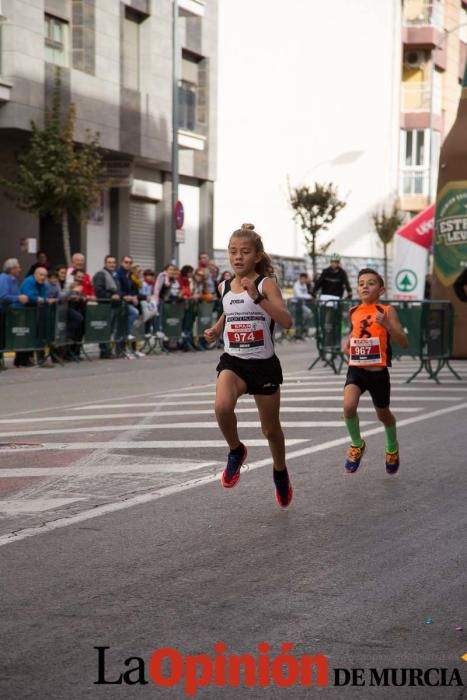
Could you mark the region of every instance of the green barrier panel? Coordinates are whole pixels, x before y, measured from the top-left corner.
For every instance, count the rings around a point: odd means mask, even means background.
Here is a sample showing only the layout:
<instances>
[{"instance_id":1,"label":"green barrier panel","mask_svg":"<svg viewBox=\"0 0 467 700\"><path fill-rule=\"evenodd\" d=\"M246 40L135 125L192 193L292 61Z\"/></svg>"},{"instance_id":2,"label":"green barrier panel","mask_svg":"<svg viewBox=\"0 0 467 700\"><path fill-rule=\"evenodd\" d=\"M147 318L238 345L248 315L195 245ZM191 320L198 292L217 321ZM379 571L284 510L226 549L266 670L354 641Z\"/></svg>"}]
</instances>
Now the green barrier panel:
<instances>
[{"instance_id":1,"label":"green barrier panel","mask_svg":"<svg viewBox=\"0 0 467 700\"><path fill-rule=\"evenodd\" d=\"M190 336L193 334L195 321L197 317L198 307L198 302L191 300L187 300L185 303L185 312L184 310L182 329L186 336Z\"/></svg>"},{"instance_id":2,"label":"green barrier panel","mask_svg":"<svg viewBox=\"0 0 467 700\"><path fill-rule=\"evenodd\" d=\"M115 315L115 319L112 324L113 329L114 333L113 338L115 342L126 341L128 334L128 308L127 303L122 301L118 303L118 307L112 309Z\"/></svg>"},{"instance_id":3,"label":"green barrier panel","mask_svg":"<svg viewBox=\"0 0 467 700\"><path fill-rule=\"evenodd\" d=\"M452 350L452 331L453 309L451 304L447 303L444 304L440 303L432 302L424 306L422 356L434 359L442 359L450 357Z\"/></svg>"},{"instance_id":4,"label":"green barrier panel","mask_svg":"<svg viewBox=\"0 0 467 700\"><path fill-rule=\"evenodd\" d=\"M39 340L37 317L37 311L36 307L24 307L22 308L11 308L7 310L5 321L5 350L10 351L31 351L41 349L42 345Z\"/></svg>"},{"instance_id":5,"label":"green barrier panel","mask_svg":"<svg viewBox=\"0 0 467 700\"><path fill-rule=\"evenodd\" d=\"M394 357L399 357L406 356L419 357L421 353L422 341L422 330L423 302L399 302L389 302L390 305L394 307L397 312L400 322L409 340L409 344L407 348L402 348L392 341L391 345Z\"/></svg>"},{"instance_id":6,"label":"green barrier panel","mask_svg":"<svg viewBox=\"0 0 467 700\"><path fill-rule=\"evenodd\" d=\"M201 302L198 307L197 326L197 330L196 335L199 337L203 337L205 330L213 326L215 322L213 318L216 311L216 302Z\"/></svg>"},{"instance_id":7,"label":"green barrier panel","mask_svg":"<svg viewBox=\"0 0 467 700\"><path fill-rule=\"evenodd\" d=\"M58 304L56 307L55 321L55 325L54 342L56 346L62 346L66 344L67 340L67 314L68 308L67 304Z\"/></svg>"},{"instance_id":8,"label":"green barrier panel","mask_svg":"<svg viewBox=\"0 0 467 700\"><path fill-rule=\"evenodd\" d=\"M185 304L180 302L163 302L160 306L160 312L162 320L162 330L169 339L176 339L181 338L183 318L185 311Z\"/></svg>"},{"instance_id":9,"label":"green barrier panel","mask_svg":"<svg viewBox=\"0 0 467 700\"><path fill-rule=\"evenodd\" d=\"M113 309L110 304L88 304L86 308L85 319L85 328L84 332L83 343L105 343L110 341L111 335L111 322Z\"/></svg>"}]
</instances>

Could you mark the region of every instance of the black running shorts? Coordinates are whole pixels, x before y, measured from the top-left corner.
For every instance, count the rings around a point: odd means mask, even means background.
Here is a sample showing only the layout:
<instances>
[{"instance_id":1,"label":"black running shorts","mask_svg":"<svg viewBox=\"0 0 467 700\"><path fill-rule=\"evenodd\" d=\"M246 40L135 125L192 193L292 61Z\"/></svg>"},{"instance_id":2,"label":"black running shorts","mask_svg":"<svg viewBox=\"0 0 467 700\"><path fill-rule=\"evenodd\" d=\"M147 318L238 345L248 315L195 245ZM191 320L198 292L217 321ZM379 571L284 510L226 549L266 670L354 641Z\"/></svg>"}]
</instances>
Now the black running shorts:
<instances>
[{"instance_id":1,"label":"black running shorts","mask_svg":"<svg viewBox=\"0 0 467 700\"><path fill-rule=\"evenodd\" d=\"M279 386L283 381L283 377L280 362L276 355L266 359L241 359L228 354L229 353L223 353L216 368L218 375L226 369L230 370L240 377L246 384L248 394L257 395L255 394L268 395L273 394L278 390Z\"/></svg>"},{"instance_id":2,"label":"black running shorts","mask_svg":"<svg viewBox=\"0 0 467 700\"><path fill-rule=\"evenodd\" d=\"M376 408L385 408L389 407L390 399L390 380L388 368L384 368L380 371L369 371L359 367L350 366L348 369L345 386L353 384L359 387L362 393L368 391Z\"/></svg>"}]
</instances>

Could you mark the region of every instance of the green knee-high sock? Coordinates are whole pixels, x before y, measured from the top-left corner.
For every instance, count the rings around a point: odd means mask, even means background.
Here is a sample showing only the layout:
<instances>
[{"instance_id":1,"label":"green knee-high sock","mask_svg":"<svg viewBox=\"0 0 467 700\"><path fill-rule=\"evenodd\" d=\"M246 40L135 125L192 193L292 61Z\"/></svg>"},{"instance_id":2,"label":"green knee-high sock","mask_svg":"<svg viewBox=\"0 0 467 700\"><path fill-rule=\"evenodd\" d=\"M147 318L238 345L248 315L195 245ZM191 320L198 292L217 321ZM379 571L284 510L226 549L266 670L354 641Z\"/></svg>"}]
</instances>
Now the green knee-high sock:
<instances>
[{"instance_id":1,"label":"green knee-high sock","mask_svg":"<svg viewBox=\"0 0 467 700\"><path fill-rule=\"evenodd\" d=\"M345 422L349 435L351 439L352 446L357 447L362 447L364 441L361 436L360 431L358 414L353 417L349 418L345 418Z\"/></svg>"},{"instance_id":2,"label":"green knee-high sock","mask_svg":"<svg viewBox=\"0 0 467 700\"><path fill-rule=\"evenodd\" d=\"M398 451L398 446L396 425L384 426L385 431L386 451L390 453L394 453Z\"/></svg>"}]
</instances>

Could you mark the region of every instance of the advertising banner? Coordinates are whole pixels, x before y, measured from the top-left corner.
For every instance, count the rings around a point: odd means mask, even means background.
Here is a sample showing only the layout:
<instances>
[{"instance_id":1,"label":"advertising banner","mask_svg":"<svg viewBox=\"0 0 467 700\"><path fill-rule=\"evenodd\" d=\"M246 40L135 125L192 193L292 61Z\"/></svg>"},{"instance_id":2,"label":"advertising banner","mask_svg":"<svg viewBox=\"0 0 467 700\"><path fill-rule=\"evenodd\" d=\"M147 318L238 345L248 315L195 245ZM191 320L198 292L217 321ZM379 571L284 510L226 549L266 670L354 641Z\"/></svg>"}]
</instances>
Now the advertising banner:
<instances>
[{"instance_id":1,"label":"advertising banner","mask_svg":"<svg viewBox=\"0 0 467 700\"><path fill-rule=\"evenodd\" d=\"M393 278L392 297L397 300L420 300L424 298L425 276L427 272L428 256L432 244L435 207L431 205L405 225L397 233L395 239L395 255L393 269Z\"/></svg>"}]
</instances>

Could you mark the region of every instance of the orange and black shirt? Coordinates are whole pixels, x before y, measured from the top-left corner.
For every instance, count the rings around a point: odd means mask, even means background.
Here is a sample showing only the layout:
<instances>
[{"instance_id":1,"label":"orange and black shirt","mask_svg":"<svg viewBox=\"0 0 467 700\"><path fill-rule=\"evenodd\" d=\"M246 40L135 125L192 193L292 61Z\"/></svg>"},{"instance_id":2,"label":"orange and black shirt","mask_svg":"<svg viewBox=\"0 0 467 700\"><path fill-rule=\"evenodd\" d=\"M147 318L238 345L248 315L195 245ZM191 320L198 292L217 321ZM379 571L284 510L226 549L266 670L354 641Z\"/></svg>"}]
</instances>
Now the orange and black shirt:
<instances>
[{"instance_id":1,"label":"orange and black shirt","mask_svg":"<svg viewBox=\"0 0 467 700\"><path fill-rule=\"evenodd\" d=\"M391 367L392 351L389 332L380 324L375 321L376 313L383 313L388 316L390 306L378 304L363 304L351 308L349 314L352 327L350 339L350 349L349 366L366 367Z\"/></svg>"}]
</instances>

